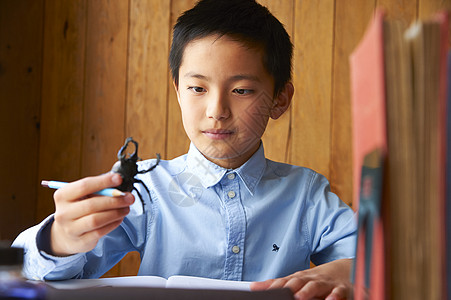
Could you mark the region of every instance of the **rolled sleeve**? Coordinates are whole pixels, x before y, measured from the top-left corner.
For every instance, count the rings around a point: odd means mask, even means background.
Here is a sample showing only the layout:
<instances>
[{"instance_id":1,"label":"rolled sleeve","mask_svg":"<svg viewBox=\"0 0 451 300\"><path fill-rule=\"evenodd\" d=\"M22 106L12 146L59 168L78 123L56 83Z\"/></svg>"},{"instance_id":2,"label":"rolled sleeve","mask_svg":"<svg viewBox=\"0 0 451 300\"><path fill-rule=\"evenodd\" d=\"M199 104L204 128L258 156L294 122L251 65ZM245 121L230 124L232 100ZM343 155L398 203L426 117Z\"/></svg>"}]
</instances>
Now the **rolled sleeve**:
<instances>
[{"instance_id":1,"label":"rolled sleeve","mask_svg":"<svg viewBox=\"0 0 451 300\"><path fill-rule=\"evenodd\" d=\"M34 280L51 280L56 278L61 279L76 277L81 271L86 261L86 257L84 253L63 257L57 257L49 254L44 250L49 242L47 231L53 222L53 214L45 219L39 224L32 227L21 233L15 240L12 245L14 247L24 248L24 262L23 273L26 278Z\"/></svg>"},{"instance_id":2,"label":"rolled sleeve","mask_svg":"<svg viewBox=\"0 0 451 300\"><path fill-rule=\"evenodd\" d=\"M349 258L353 258L355 254L356 235L357 227L355 214L350 207L340 200L335 194L330 191L330 187L328 181L321 175L317 174L313 180L311 192L311 211L308 213L310 226L312 230L311 236L312 246L312 253L311 260L317 265L329 262L338 259Z\"/></svg>"}]
</instances>

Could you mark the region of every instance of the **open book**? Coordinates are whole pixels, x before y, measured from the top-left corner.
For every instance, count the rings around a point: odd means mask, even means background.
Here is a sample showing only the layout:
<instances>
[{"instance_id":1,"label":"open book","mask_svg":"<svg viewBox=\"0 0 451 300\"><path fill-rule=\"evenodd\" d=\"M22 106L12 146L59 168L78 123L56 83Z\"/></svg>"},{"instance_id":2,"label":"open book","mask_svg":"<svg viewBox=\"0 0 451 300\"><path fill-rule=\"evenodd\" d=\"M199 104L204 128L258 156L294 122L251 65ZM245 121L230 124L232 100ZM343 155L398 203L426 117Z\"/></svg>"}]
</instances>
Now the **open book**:
<instances>
[{"instance_id":1,"label":"open book","mask_svg":"<svg viewBox=\"0 0 451 300\"><path fill-rule=\"evenodd\" d=\"M96 287L105 287L109 286L116 287L142 287L165 288L201 289L232 290L250 291L250 282L240 281L232 281L197 277L176 275L178 276L172 276L167 279L157 276L133 276L91 279L75 279L60 281L51 281L46 283L56 289L76 289Z\"/></svg>"},{"instance_id":2,"label":"open book","mask_svg":"<svg viewBox=\"0 0 451 300\"><path fill-rule=\"evenodd\" d=\"M131 299L176 300L191 300L204 299L227 300L233 299L238 300L293 300L292 292L288 288L259 291L250 291L250 282L221 280L188 276L172 276L167 279L156 276L131 276L129 277L120 277L93 279L76 279L61 281L52 281L46 282L49 288L47 290L46 299L51 300L57 300L61 299L70 300L91 300L103 299L116 300Z\"/></svg>"}]
</instances>

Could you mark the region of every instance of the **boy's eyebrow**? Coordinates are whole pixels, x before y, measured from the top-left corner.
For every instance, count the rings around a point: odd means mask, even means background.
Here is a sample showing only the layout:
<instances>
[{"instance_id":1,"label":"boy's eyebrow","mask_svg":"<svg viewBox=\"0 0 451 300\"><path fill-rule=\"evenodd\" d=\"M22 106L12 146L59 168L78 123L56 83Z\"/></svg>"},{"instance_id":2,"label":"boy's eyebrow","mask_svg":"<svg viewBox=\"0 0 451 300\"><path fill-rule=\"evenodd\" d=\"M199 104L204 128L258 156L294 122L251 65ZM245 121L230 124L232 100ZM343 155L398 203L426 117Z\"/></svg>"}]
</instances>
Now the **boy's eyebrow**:
<instances>
[{"instance_id":1,"label":"boy's eyebrow","mask_svg":"<svg viewBox=\"0 0 451 300\"><path fill-rule=\"evenodd\" d=\"M239 74L231 77L230 77L228 81L233 82L241 80L247 80L259 82L261 81L259 77L254 75L246 74ZM184 75L185 78L196 78L208 81L209 79L209 77L204 75L193 72L189 72Z\"/></svg>"},{"instance_id":2,"label":"boy's eyebrow","mask_svg":"<svg viewBox=\"0 0 451 300\"><path fill-rule=\"evenodd\" d=\"M259 82L261 81L259 77L254 75L246 74L240 74L233 76L228 80L233 82L236 81L243 80L247 80Z\"/></svg>"},{"instance_id":3,"label":"boy's eyebrow","mask_svg":"<svg viewBox=\"0 0 451 300\"><path fill-rule=\"evenodd\" d=\"M207 82L209 78L206 76L193 72L189 72L184 75L185 78L196 78L204 80L207 80Z\"/></svg>"}]
</instances>

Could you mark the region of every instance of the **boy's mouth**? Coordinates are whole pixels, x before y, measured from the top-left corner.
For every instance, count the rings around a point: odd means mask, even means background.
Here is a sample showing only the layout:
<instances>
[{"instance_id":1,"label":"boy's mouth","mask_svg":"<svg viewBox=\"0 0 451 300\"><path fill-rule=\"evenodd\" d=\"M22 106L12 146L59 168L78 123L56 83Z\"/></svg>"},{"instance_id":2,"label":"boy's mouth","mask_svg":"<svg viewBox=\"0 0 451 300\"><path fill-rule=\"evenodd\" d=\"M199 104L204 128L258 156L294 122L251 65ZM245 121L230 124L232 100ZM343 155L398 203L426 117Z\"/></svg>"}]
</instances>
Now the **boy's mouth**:
<instances>
[{"instance_id":1,"label":"boy's mouth","mask_svg":"<svg viewBox=\"0 0 451 300\"><path fill-rule=\"evenodd\" d=\"M234 133L232 130L220 129L206 129L208 130L203 130L202 133L209 138L215 140L220 140L225 139L229 137Z\"/></svg>"}]
</instances>

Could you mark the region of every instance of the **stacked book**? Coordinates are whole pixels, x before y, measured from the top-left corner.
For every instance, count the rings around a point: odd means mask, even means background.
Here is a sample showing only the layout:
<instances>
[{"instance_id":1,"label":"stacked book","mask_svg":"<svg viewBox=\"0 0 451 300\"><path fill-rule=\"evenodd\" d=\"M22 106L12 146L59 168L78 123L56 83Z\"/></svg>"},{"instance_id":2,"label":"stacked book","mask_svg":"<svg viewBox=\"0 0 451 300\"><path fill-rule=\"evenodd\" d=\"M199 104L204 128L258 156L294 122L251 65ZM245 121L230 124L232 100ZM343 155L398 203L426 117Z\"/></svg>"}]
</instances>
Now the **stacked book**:
<instances>
[{"instance_id":1,"label":"stacked book","mask_svg":"<svg viewBox=\"0 0 451 300\"><path fill-rule=\"evenodd\" d=\"M446 192L450 184L450 176L446 175L450 152L447 147L451 130L449 126L450 112L449 97L448 38L449 25L447 13L439 13L430 20L418 21L408 27L402 22L387 20L381 11L377 11L363 39L350 57L351 70L353 119L354 196L359 204L359 238L355 273L356 299L362 299L367 296L371 299L446 299L449 294L450 281L446 242L446 238L450 233L447 215L451 205L450 194ZM380 152L380 163L371 167L379 170L381 181L379 189L371 199L363 193L366 185L363 180L368 168L363 160L376 150ZM368 226L368 215L372 221L372 226ZM373 207L370 214L367 207Z\"/></svg>"}]
</instances>

